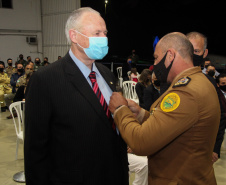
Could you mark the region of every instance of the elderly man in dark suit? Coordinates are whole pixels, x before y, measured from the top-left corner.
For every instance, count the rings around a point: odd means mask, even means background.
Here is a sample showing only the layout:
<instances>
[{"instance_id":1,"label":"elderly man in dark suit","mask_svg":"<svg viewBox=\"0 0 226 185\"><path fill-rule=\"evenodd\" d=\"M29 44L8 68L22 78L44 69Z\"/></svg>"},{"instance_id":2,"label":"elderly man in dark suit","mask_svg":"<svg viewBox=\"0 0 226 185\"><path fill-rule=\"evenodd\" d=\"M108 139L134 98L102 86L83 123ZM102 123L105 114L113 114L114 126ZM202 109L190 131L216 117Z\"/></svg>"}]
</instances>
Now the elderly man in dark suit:
<instances>
[{"instance_id":1,"label":"elderly man in dark suit","mask_svg":"<svg viewBox=\"0 0 226 185\"><path fill-rule=\"evenodd\" d=\"M25 173L27 185L73 185L77 184L90 185L128 185L128 170L127 147L115 127L112 117L108 109L108 105L112 92L115 91L115 80L114 76L107 67L95 62L95 60L101 59L108 53L107 38L107 31L105 23L103 19L98 12L90 8L81 8L72 12L67 21L65 30L67 38L71 45L70 51L61 59L50 65L37 71L32 77L27 88L26 97L25 126L25 144L24 148L25 156Z\"/></svg>"}]
</instances>

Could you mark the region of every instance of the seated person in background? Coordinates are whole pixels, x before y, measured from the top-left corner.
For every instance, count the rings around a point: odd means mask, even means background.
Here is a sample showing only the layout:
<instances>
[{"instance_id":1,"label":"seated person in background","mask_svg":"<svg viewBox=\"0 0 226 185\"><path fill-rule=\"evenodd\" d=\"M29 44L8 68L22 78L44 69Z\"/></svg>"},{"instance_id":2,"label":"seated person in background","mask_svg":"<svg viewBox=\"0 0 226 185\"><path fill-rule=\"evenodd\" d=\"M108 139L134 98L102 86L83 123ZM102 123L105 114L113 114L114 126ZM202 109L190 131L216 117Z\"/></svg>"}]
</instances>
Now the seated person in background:
<instances>
[{"instance_id":1,"label":"seated person in background","mask_svg":"<svg viewBox=\"0 0 226 185\"><path fill-rule=\"evenodd\" d=\"M27 63L30 64L33 68L34 70L34 62L31 61Z\"/></svg>"},{"instance_id":2,"label":"seated person in background","mask_svg":"<svg viewBox=\"0 0 226 185\"><path fill-rule=\"evenodd\" d=\"M122 75L123 81L128 81L129 79L127 72L130 71L131 71L132 60L131 57L128 57L126 63L125 61L122 65Z\"/></svg>"},{"instance_id":3,"label":"seated person in background","mask_svg":"<svg viewBox=\"0 0 226 185\"><path fill-rule=\"evenodd\" d=\"M207 67L206 71L206 75L208 75L214 78L215 79L216 78L215 73L216 72L215 67L213 64L209 64Z\"/></svg>"},{"instance_id":4,"label":"seated person in background","mask_svg":"<svg viewBox=\"0 0 226 185\"><path fill-rule=\"evenodd\" d=\"M26 75L26 80L25 84L21 85L18 89L13 100L13 102L21 101L25 101L25 94L26 88L30 78L33 73L32 71Z\"/></svg>"},{"instance_id":5,"label":"seated person in background","mask_svg":"<svg viewBox=\"0 0 226 185\"><path fill-rule=\"evenodd\" d=\"M11 75L16 72L16 68L12 66L12 59L10 58L8 59L7 60L8 65L5 69L5 73L6 72L9 78L11 78Z\"/></svg>"},{"instance_id":6,"label":"seated person in background","mask_svg":"<svg viewBox=\"0 0 226 185\"><path fill-rule=\"evenodd\" d=\"M36 71L41 67L42 67L40 58L38 57L36 57L35 60L34 67L34 71Z\"/></svg>"},{"instance_id":7,"label":"seated person in background","mask_svg":"<svg viewBox=\"0 0 226 185\"><path fill-rule=\"evenodd\" d=\"M131 68L131 72L129 76L129 79L132 81L138 82L138 76L137 78L138 73L137 75L137 69L135 68Z\"/></svg>"},{"instance_id":8,"label":"seated person in background","mask_svg":"<svg viewBox=\"0 0 226 185\"><path fill-rule=\"evenodd\" d=\"M8 109L13 100L16 92L18 88L16 86L17 81L20 77L24 75L24 68L22 64L20 63L18 63L17 66L17 72L13 74L12 75L10 81L10 83L12 87L12 93L6 95L5 97L6 107L7 105ZM8 117L7 115L7 119L11 119L12 118L11 113Z\"/></svg>"},{"instance_id":9,"label":"seated person in background","mask_svg":"<svg viewBox=\"0 0 226 185\"><path fill-rule=\"evenodd\" d=\"M26 80L27 76L30 72L33 72L33 66L29 64L27 64L25 68L25 74L23 76L19 77L19 78L16 83L16 87L18 88L22 85L25 85L26 84Z\"/></svg>"},{"instance_id":10,"label":"seated person in background","mask_svg":"<svg viewBox=\"0 0 226 185\"><path fill-rule=\"evenodd\" d=\"M132 184L133 185L148 185L148 171L147 156L138 156L132 153L134 152L128 147L127 146L127 151L129 166L129 172L135 173L135 178Z\"/></svg>"},{"instance_id":11,"label":"seated person in background","mask_svg":"<svg viewBox=\"0 0 226 185\"><path fill-rule=\"evenodd\" d=\"M151 76L152 72L148 69L144 69L141 74L137 83L135 87L136 92L139 99L139 104L143 109L144 107L144 102L143 98L144 94L144 90L145 90L147 86L151 84Z\"/></svg>"},{"instance_id":12,"label":"seated person in background","mask_svg":"<svg viewBox=\"0 0 226 185\"><path fill-rule=\"evenodd\" d=\"M144 108L148 111L149 111L152 104L159 98L160 94L160 82L156 77L155 73L153 71L152 76L152 83L144 89L144 95L143 99L144 103Z\"/></svg>"},{"instance_id":13,"label":"seated person in background","mask_svg":"<svg viewBox=\"0 0 226 185\"><path fill-rule=\"evenodd\" d=\"M1 112L5 112L6 111L6 107L4 99L4 94L9 94L13 91L12 90L9 86L10 82L10 78L8 76L4 71L5 67L5 65L3 61L0 61L0 98L1 108Z\"/></svg>"}]
</instances>

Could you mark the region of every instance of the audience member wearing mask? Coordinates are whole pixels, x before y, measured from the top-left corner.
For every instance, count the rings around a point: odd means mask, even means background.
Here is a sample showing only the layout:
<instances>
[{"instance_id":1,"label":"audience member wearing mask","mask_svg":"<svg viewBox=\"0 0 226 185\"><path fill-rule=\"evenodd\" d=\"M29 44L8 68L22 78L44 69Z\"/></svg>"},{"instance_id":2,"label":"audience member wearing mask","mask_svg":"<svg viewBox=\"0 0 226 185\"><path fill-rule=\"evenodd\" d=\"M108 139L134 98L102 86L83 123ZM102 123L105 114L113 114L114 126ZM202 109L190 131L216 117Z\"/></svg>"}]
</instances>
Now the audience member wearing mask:
<instances>
[{"instance_id":1,"label":"audience member wearing mask","mask_svg":"<svg viewBox=\"0 0 226 185\"><path fill-rule=\"evenodd\" d=\"M194 66L201 66L203 64L204 60L208 54L207 43L207 37L201 33L197 32L191 32L186 35L189 40L192 44L194 48L194 52L193 59Z\"/></svg>"},{"instance_id":2,"label":"audience member wearing mask","mask_svg":"<svg viewBox=\"0 0 226 185\"><path fill-rule=\"evenodd\" d=\"M226 126L226 74L224 73L223 73L216 77L216 82L218 87L217 91L218 91L219 100L221 108L221 117L220 121L219 130L217 135L216 142L214 147L213 156L213 162L216 162L220 157L220 152L222 143L224 139L224 137Z\"/></svg>"},{"instance_id":3,"label":"audience member wearing mask","mask_svg":"<svg viewBox=\"0 0 226 185\"><path fill-rule=\"evenodd\" d=\"M8 58L7 61L8 66L5 68L5 72L6 72L9 78L11 78L11 75L16 72L16 68L14 66L13 68L13 63L11 58Z\"/></svg>"},{"instance_id":4,"label":"audience member wearing mask","mask_svg":"<svg viewBox=\"0 0 226 185\"><path fill-rule=\"evenodd\" d=\"M206 74L210 76L215 79L216 78L215 74L216 70L214 65L213 64L209 64L206 70Z\"/></svg>"},{"instance_id":5,"label":"audience member wearing mask","mask_svg":"<svg viewBox=\"0 0 226 185\"><path fill-rule=\"evenodd\" d=\"M153 71L152 76L152 83L144 89L144 95L143 99L144 103L144 109L148 111L149 111L152 104L159 98L160 94L160 82L156 77L155 73Z\"/></svg>"},{"instance_id":6,"label":"audience member wearing mask","mask_svg":"<svg viewBox=\"0 0 226 185\"><path fill-rule=\"evenodd\" d=\"M29 64L27 64L25 68L25 74L18 79L16 83L16 88L18 88L22 85L25 85L26 83L26 79L28 74L34 71L33 68L33 66Z\"/></svg>"},{"instance_id":7,"label":"audience member wearing mask","mask_svg":"<svg viewBox=\"0 0 226 185\"><path fill-rule=\"evenodd\" d=\"M212 64L212 63L209 58L206 57L204 60L205 60L204 63L204 67L202 71L205 75L206 73L207 67ZM215 69L215 73L214 76L217 77L220 73L216 70Z\"/></svg>"},{"instance_id":8,"label":"audience member wearing mask","mask_svg":"<svg viewBox=\"0 0 226 185\"><path fill-rule=\"evenodd\" d=\"M25 83L19 87L17 91L13 100L13 102L21 101L25 101L25 96L26 88L30 78L33 73L32 71L30 72L28 72L30 73L25 76L27 76L26 79Z\"/></svg>"},{"instance_id":9,"label":"audience member wearing mask","mask_svg":"<svg viewBox=\"0 0 226 185\"><path fill-rule=\"evenodd\" d=\"M27 64L32 61L31 56L27 56Z\"/></svg>"},{"instance_id":10,"label":"audience member wearing mask","mask_svg":"<svg viewBox=\"0 0 226 185\"><path fill-rule=\"evenodd\" d=\"M7 94L9 94L13 91L12 90L9 86L10 82L10 78L8 76L4 71L5 67L5 65L3 61L0 61L0 97L1 107L1 111L4 112L6 111L6 107L4 99L4 95Z\"/></svg>"},{"instance_id":11,"label":"audience member wearing mask","mask_svg":"<svg viewBox=\"0 0 226 185\"><path fill-rule=\"evenodd\" d=\"M201 68L202 63L203 65L204 59L208 55L207 42L207 37L201 33L197 32L191 32L186 35L189 40L192 44L194 49L193 58L194 67L195 66L199 66ZM208 75L205 74L205 75L214 86L217 90L217 85L214 79Z\"/></svg>"},{"instance_id":12,"label":"audience member wearing mask","mask_svg":"<svg viewBox=\"0 0 226 185\"><path fill-rule=\"evenodd\" d=\"M19 59L16 63L16 65L20 63L23 65L24 68L27 64L27 62L28 61L24 60L23 54L20 54L19 57Z\"/></svg>"},{"instance_id":13,"label":"audience member wearing mask","mask_svg":"<svg viewBox=\"0 0 226 185\"><path fill-rule=\"evenodd\" d=\"M36 71L41 67L42 67L40 58L36 57L35 59L34 66L34 71Z\"/></svg>"},{"instance_id":14,"label":"audience member wearing mask","mask_svg":"<svg viewBox=\"0 0 226 185\"><path fill-rule=\"evenodd\" d=\"M17 81L20 77L24 75L24 68L22 64L20 63L18 63L17 66L17 72L13 74L12 75L10 81L10 83L12 87L12 93L6 95L5 98L6 105L9 109L9 107L12 102L15 95L17 88L16 90L16 85ZM7 117L9 119L11 115Z\"/></svg>"}]
</instances>

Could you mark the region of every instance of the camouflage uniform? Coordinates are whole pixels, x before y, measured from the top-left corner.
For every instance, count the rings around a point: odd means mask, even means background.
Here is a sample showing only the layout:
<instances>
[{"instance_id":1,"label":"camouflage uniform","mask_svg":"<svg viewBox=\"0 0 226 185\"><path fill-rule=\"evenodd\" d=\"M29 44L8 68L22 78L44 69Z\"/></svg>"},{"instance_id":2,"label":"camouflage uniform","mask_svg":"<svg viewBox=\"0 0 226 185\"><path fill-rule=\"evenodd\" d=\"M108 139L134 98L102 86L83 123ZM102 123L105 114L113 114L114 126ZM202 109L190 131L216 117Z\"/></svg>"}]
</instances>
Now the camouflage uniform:
<instances>
[{"instance_id":1,"label":"camouflage uniform","mask_svg":"<svg viewBox=\"0 0 226 185\"><path fill-rule=\"evenodd\" d=\"M16 83L16 88L18 89L21 85L25 85L26 83L26 74L22 75L24 76L19 77L19 78Z\"/></svg>"},{"instance_id":2,"label":"camouflage uniform","mask_svg":"<svg viewBox=\"0 0 226 185\"><path fill-rule=\"evenodd\" d=\"M10 79L7 74L3 72L4 73L0 73L0 97L1 107L5 107L4 94L8 94L12 93L12 89L9 87L10 83Z\"/></svg>"},{"instance_id":3,"label":"camouflage uniform","mask_svg":"<svg viewBox=\"0 0 226 185\"><path fill-rule=\"evenodd\" d=\"M5 68L5 72L6 72L9 78L11 78L11 75L16 72L17 72L16 69L16 68L8 66L8 67Z\"/></svg>"}]
</instances>

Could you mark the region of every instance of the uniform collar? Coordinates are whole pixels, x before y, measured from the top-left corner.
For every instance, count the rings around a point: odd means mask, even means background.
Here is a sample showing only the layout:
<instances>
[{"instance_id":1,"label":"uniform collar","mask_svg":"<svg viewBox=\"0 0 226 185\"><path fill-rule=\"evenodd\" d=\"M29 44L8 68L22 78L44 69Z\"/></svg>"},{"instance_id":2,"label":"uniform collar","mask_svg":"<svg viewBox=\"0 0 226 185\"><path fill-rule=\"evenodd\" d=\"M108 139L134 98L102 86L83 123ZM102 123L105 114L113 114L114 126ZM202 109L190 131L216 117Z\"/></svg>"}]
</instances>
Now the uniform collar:
<instances>
[{"instance_id":1,"label":"uniform collar","mask_svg":"<svg viewBox=\"0 0 226 185\"><path fill-rule=\"evenodd\" d=\"M174 84L180 79L184 77L186 77L196 73L201 73L202 72L200 67L196 66L198 67L192 67L185 70L180 73L176 76L171 84L171 85Z\"/></svg>"}]
</instances>

